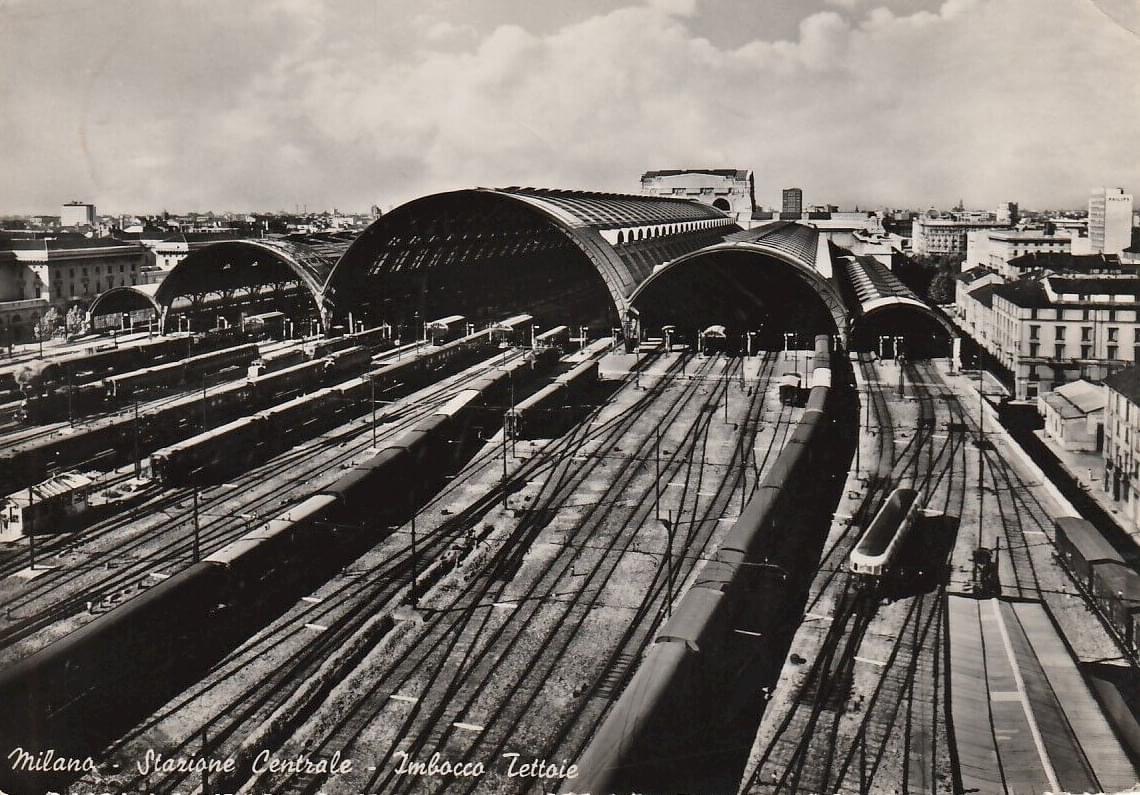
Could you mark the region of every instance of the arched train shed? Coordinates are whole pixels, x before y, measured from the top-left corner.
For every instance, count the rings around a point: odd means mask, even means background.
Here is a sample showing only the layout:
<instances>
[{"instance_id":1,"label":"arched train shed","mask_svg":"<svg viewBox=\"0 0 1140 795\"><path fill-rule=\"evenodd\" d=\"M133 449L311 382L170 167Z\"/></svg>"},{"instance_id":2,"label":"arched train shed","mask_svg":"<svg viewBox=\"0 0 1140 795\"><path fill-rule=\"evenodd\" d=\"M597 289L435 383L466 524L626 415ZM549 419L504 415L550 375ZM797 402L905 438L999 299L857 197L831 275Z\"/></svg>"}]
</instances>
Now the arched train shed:
<instances>
[{"instance_id":1,"label":"arched train shed","mask_svg":"<svg viewBox=\"0 0 1140 795\"><path fill-rule=\"evenodd\" d=\"M668 326L673 326L675 338L692 342L699 330L715 325L724 325L728 347L755 350L809 345L815 333L833 334L846 341L847 317L843 300L831 277L830 255L815 229L790 222L779 222L729 236L723 241L685 255L660 266L634 291L629 302L639 317L644 334L657 336Z\"/></svg>"},{"instance_id":2,"label":"arched train shed","mask_svg":"<svg viewBox=\"0 0 1140 795\"><path fill-rule=\"evenodd\" d=\"M252 314L271 309L284 311L297 323L309 317L328 327L329 311L323 300L323 289L336 261L349 245L349 237L327 234L270 239L253 239L217 242L192 252L174 267L161 283L155 297L162 316L163 330L171 330L182 322L174 320L175 316L186 316L189 326L214 325L218 317L235 324L242 314Z\"/></svg>"},{"instance_id":3,"label":"arched train shed","mask_svg":"<svg viewBox=\"0 0 1140 795\"><path fill-rule=\"evenodd\" d=\"M616 324L626 321L630 295L658 264L722 240L725 234L740 229L722 211L694 201L664 197L521 188L490 189L478 188L431 195L409 202L377 220L361 234L330 273L323 300L339 318L349 312L400 326L458 312L477 322L525 310L541 321L576 324Z\"/></svg>"},{"instance_id":4,"label":"arched train shed","mask_svg":"<svg viewBox=\"0 0 1140 795\"><path fill-rule=\"evenodd\" d=\"M893 274L888 267L871 256L842 256L838 258L837 279L847 300L851 322L851 346L853 350L876 351L883 355L894 356L901 352L912 358L927 358L951 355L956 333L950 321L934 308L922 301Z\"/></svg>"},{"instance_id":5,"label":"arched train shed","mask_svg":"<svg viewBox=\"0 0 1140 795\"><path fill-rule=\"evenodd\" d=\"M87 311L88 321L94 329L117 327L123 327L122 317L126 314L129 319L127 325L148 324L161 318L161 309L155 298L160 285L154 284L113 287L99 294L92 302Z\"/></svg>"}]
</instances>

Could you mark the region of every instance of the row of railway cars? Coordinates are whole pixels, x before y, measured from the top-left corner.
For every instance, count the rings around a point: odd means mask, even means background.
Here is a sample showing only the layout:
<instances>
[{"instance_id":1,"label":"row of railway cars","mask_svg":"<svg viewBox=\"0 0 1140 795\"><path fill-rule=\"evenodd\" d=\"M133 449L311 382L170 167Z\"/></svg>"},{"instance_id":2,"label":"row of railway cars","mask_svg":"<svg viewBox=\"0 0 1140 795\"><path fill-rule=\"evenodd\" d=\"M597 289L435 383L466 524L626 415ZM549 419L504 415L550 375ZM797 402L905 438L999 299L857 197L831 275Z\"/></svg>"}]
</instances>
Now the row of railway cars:
<instances>
[{"instance_id":1,"label":"row of railway cars","mask_svg":"<svg viewBox=\"0 0 1140 795\"><path fill-rule=\"evenodd\" d=\"M41 376L29 385L20 413L25 422L42 424L91 414L139 397L181 387L198 385L205 376L215 377L232 368L246 368L259 361L263 369L278 369L270 362L261 362L258 344L252 342L219 348L218 341L241 339L233 334L213 334L159 341L168 354L179 353L170 359L134 369L118 370L104 377L78 381L73 376L73 370L52 369L49 362ZM352 348L378 349L387 342L386 329L379 327L337 337L306 342L295 354L279 353L277 358L288 356L298 361L323 359ZM139 354L123 362L137 362ZM102 370L86 371L90 375Z\"/></svg>"},{"instance_id":2,"label":"row of railway cars","mask_svg":"<svg viewBox=\"0 0 1140 795\"><path fill-rule=\"evenodd\" d=\"M103 417L75 428L33 437L0 450L0 494L41 481L51 471L91 465L105 459L117 465L129 461L131 452L143 454L210 426L313 390L328 382L336 382L368 368L371 357L366 349L355 346L321 359L305 362L252 378L245 378L141 409L137 415L126 413Z\"/></svg>"},{"instance_id":3,"label":"row of railway cars","mask_svg":"<svg viewBox=\"0 0 1140 795\"><path fill-rule=\"evenodd\" d=\"M708 701L710 686L723 679L722 648L738 627L747 626L746 614L762 598L763 586L773 575L769 562L774 548L787 544L786 523L802 509L804 484L817 480L826 460L834 455L828 434L831 385L830 338L824 334L816 338L812 387L800 422L712 559L706 562L696 580L656 635L635 674L605 718L578 763L580 775L573 784L576 792L629 791L631 775L649 758L658 772L671 762L661 759L661 747L676 741L671 728L687 720L678 712Z\"/></svg>"},{"instance_id":4,"label":"row of railway cars","mask_svg":"<svg viewBox=\"0 0 1140 795\"><path fill-rule=\"evenodd\" d=\"M485 330L424 351L418 356L401 360L372 370L363 375L271 407L155 451L148 460L151 476L168 486L184 486L206 481L214 475L243 468L251 461L286 448L313 423L325 427L365 413L371 406L374 397L384 396L397 387L405 391L429 382L434 373L444 366L461 362L482 351L489 351L489 333ZM514 319L514 325L522 325L526 320Z\"/></svg>"},{"instance_id":5,"label":"row of railway cars","mask_svg":"<svg viewBox=\"0 0 1140 795\"><path fill-rule=\"evenodd\" d=\"M179 337L165 337L117 347L107 347L29 362L16 372L16 380L24 391L34 393L64 386L85 384L116 374L173 361L190 356L230 346L245 341L244 335L238 329L222 329L215 331Z\"/></svg>"},{"instance_id":6,"label":"row of railway cars","mask_svg":"<svg viewBox=\"0 0 1140 795\"><path fill-rule=\"evenodd\" d=\"M1093 524L1080 517L1063 516L1054 519L1056 556L1090 597L1123 644L1136 656L1140 656L1140 573L1136 571L1135 561L1125 559L1107 540Z\"/></svg>"},{"instance_id":7,"label":"row of railway cars","mask_svg":"<svg viewBox=\"0 0 1140 795\"><path fill-rule=\"evenodd\" d=\"M360 461L336 480L249 533L0 673L0 735L9 747L21 747L33 753L92 740L72 738L69 732L77 727L96 727L104 716L121 712L121 700L149 687L158 703L170 695L163 688L187 673L179 668L210 644L238 642L267 618L266 611L307 591L305 583L314 570L332 572L381 539L387 522L407 516L416 494L424 498L429 484L454 465L461 440L474 438L482 422L493 423L498 411L484 408L488 400L499 400L515 368L529 374L528 363L517 361L481 379L366 460ZM11 757L1 757L0 781L19 787L19 774L10 768Z\"/></svg>"}]
</instances>

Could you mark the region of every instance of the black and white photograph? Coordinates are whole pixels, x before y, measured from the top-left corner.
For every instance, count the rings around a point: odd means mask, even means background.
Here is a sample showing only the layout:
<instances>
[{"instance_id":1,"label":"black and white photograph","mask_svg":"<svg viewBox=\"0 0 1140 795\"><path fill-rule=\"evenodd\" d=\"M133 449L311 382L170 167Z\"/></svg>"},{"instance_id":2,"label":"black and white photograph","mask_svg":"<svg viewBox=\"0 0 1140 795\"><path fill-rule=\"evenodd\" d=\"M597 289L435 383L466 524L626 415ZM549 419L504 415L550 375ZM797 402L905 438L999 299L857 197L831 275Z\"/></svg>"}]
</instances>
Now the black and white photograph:
<instances>
[{"instance_id":1,"label":"black and white photograph","mask_svg":"<svg viewBox=\"0 0 1140 795\"><path fill-rule=\"evenodd\" d=\"M1140 204L1140 0L0 0L0 795L1025 795L1140 792Z\"/></svg>"}]
</instances>

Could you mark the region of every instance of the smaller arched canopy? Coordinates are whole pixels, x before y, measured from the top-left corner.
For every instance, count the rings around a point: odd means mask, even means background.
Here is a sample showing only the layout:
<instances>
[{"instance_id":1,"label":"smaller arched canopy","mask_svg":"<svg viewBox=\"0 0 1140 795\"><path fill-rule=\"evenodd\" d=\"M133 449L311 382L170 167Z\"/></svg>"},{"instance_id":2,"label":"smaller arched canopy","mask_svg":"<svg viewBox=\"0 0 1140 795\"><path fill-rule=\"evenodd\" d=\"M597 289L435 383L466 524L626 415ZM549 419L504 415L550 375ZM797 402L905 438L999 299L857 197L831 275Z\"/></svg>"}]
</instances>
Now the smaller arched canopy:
<instances>
[{"instance_id":1,"label":"smaller arched canopy","mask_svg":"<svg viewBox=\"0 0 1140 795\"><path fill-rule=\"evenodd\" d=\"M101 293L94 299L88 310L88 316L93 319L100 316L150 310L157 316L161 311L156 296L159 284L138 285L115 287Z\"/></svg>"},{"instance_id":2,"label":"smaller arched canopy","mask_svg":"<svg viewBox=\"0 0 1140 795\"><path fill-rule=\"evenodd\" d=\"M887 266L870 256L844 256L838 273L851 308L853 346L859 349L874 349L880 337L900 337L906 340L905 349L912 354L920 356L945 355L955 334L953 326L945 316L916 297Z\"/></svg>"},{"instance_id":3,"label":"smaller arched canopy","mask_svg":"<svg viewBox=\"0 0 1140 795\"><path fill-rule=\"evenodd\" d=\"M774 334L778 325L782 330L799 329L813 333L837 333L845 341L848 327L846 311L840 295L832 282L785 245L770 245L761 239L716 244L685 255L656 269L631 296L630 303L639 316L646 333L665 324L681 324L697 328L727 323L738 333L765 325Z\"/></svg>"},{"instance_id":4,"label":"smaller arched canopy","mask_svg":"<svg viewBox=\"0 0 1140 795\"><path fill-rule=\"evenodd\" d=\"M347 247L347 241L334 251L319 251L313 246L287 239L252 239L213 243L191 253L174 267L160 285L155 297L157 305L165 312L177 298L215 293L224 294L238 290L259 288L266 285L299 284L307 291L318 309L322 309L322 292L337 253Z\"/></svg>"}]
</instances>

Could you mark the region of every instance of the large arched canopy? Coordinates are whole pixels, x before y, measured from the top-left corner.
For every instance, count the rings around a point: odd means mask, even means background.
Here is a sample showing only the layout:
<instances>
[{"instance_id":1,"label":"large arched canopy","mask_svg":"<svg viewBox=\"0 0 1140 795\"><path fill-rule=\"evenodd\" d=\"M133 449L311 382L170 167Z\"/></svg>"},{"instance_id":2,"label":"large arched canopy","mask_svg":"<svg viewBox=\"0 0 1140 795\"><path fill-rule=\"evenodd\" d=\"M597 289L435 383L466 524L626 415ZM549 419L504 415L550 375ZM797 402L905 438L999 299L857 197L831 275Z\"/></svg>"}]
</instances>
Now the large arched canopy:
<instances>
[{"instance_id":1,"label":"large arched canopy","mask_svg":"<svg viewBox=\"0 0 1140 795\"><path fill-rule=\"evenodd\" d=\"M630 300L633 309L639 316L643 334L657 336L665 326L672 326L681 337L688 337L712 325L725 325L730 345L769 348L791 345L807 345L815 333L835 334L846 340L847 322L842 300L833 283L815 269L814 262L784 236L767 242L762 238L751 241L726 242L701 249L673 261L657 270L635 291Z\"/></svg>"},{"instance_id":2,"label":"large arched canopy","mask_svg":"<svg viewBox=\"0 0 1140 795\"><path fill-rule=\"evenodd\" d=\"M190 315L209 313L223 316L258 312L268 307L285 311L292 316L319 315L324 319L322 292L336 255L347 247L347 242L322 250L302 242L286 239L253 239L214 243L193 252L175 266L159 286L155 299L162 312L165 327L172 308L178 302L175 312Z\"/></svg>"},{"instance_id":3,"label":"large arched canopy","mask_svg":"<svg viewBox=\"0 0 1140 795\"><path fill-rule=\"evenodd\" d=\"M723 238L724 233L738 229L724 213L697 202L671 198L517 188L475 189L436 194L411 201L377 220L360 236L332 270L323 298L338 316L351 311L396 324L427 320L449 314L461 314L476 322L525 311L542 321L578 324L614 324L625 318L629 296L656 265Z\"/></svg>"}]
</instances>

